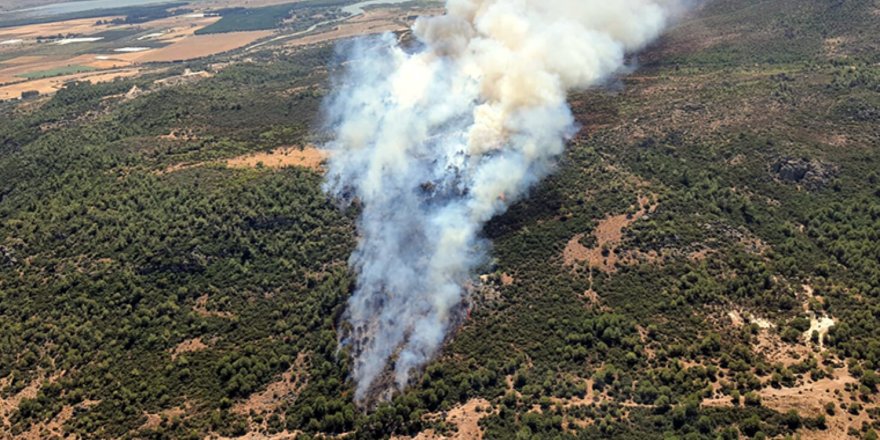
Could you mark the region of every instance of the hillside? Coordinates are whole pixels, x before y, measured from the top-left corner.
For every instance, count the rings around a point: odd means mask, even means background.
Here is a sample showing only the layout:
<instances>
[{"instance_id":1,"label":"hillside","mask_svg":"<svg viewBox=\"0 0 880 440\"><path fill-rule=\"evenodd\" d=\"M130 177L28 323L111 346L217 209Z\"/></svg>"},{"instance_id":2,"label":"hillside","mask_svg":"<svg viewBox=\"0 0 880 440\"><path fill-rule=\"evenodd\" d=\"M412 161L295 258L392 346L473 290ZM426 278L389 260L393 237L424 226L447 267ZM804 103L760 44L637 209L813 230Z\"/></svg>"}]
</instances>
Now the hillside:
<instances>
[{"instance_id":1,"label":"hillside","mask_svg":"<svg viewBox=\"0 0 880 440\"><path fill-rule=\"evenodd\" d=\"M715 0L697 8L657 43L632 60L637 70L602 89L573 93L569 99L581 128L552 177L485 228L493 260L472 286L471 311L442 353L407 391L365 413L353 404L348 353L338 351L340 317L355 283L346 262L355 244L356 207L341 211L321 190L320 154L310 147L336 58L332 44L262 49L219 69L204 60L186 64L194 72L211 71L197 80L181 76L183 68L110 82L70 84L53 96L0 105L0 438L327 438L594 439L877 438L880 376L880 39L880 2L873 0Z\"/></svg>"}]
</instances>

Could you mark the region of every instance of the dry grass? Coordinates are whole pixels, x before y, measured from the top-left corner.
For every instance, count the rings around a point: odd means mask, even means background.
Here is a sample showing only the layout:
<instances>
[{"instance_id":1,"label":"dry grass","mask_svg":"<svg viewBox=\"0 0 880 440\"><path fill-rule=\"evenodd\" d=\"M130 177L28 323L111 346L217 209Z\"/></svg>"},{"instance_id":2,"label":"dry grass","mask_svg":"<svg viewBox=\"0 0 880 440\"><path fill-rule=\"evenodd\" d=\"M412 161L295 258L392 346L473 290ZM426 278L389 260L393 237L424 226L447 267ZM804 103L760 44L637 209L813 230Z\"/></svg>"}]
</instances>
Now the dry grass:
<instances>
[{"instance_id":1,"label":"dry grass","mask_svg":"<svg viewBox=\"0 0 880 440\"><path fill-rule=\"evenodd\" d=\"M95 55L87 54L71 58L61 57L29 56L25 56L12 59L0 64L0 84L5 84L23 82L28 81L20 76L35 72L44 71L72 66L86 66L101 70L124 68L130 66L131 63L121 60L105 60L97 59Z\"/></svg>"},{"instance_id":2,"label":"dry grass","mask_svg":"<svg viewBox=\"0 0 880 440\"><path fill-rule=\"evenodd\" d=\"M96 21L103 20L107 21L122 17L110 16L108 17L102 17L83 19L79 19L47 23L5 28L0 28L0 40L15 39L35 39L41 36L46 37L59 35L76 34L85 35L98 33L113 29L127 28L129 26L108 25L96 25Z\"/></svg>"},{"instance_id":3,"label":"dry grass","mask_svg":"<svg viewBox=\"0 0 880 440\"><path fill-rule=\"evenodd\" d=\"M182 61L195 59L230 51L244 46L272 34L272 31L255 31L251 32L234 32L219 34L195 35L184 38L166 47L133 54L129 54L132 61L141 63Z\"/></svg>"},{"instance_id":4,"label":"dry grass","mask_svg":"<svg viewBox=\"0 0 880 440\"><path fill-rule=\"evenodd\" d=\"M22 92L35 90L43 94L51 94L63 87L65 83L72 81L88 81L92 83L97 83L111 81L117 78L122 78L135 76L140 73L140 69L134 68L128 68L109 71L83 73L26 81L0 86L0 99L15 99L20 98Z\"/></svg>"},{"instance_id":5,"label":"dry grass","mask_svg":"<svg viewBox=\"0 0 880 440\"><path fill-rule=\"evenodd\" d=\"M315 170L320 170L326 157L326 153L314 147L308 147L301 149L297 147L282 147L268 152L252 154L228 160L226 164L231 168L255 168L261 166L268 168L281 168L295 166L306 167Z\"/></svg>"},{"instance_id":6,"label":"dry grass","mask_svg":"<svg viewBox=\"0 0 880 440\"><path fill-rule=\"evenodd\" d=\"M429 429L420 433L414 437L402 436L396 436L391 438L395 440L479 440L483 439L483 432L479 424L482 419L495 413L495 410L489 401L479 398L475 398L470 400L463 405L459 405L453 408L445 414L434 414L426 416L427 419L441 419L450 425L454 425L457 429L455 432L448 436L438 434L434 430Z\"/></svg>"},{"instance_id":7,"label":"dry grass","mask_svg":"<svg viewBox=\"0 0 880 440\"><path fill-rule=\"evenodd\" d=\"M298 147L281 147L270 151L250 154L229 159L223 164L232 169L254 169L258 168L275 169L280 169L288 167L303 167L318 171L323 171L323 164L327 157L326 152L313 147L307 147L302 149ZM218 162L187 162L170 165L153 173L157 175L162 175L213 164L217 166ZM196 137L189 134L173 132L160 138L168 140L192 140Z\"/></svg>"},{"instance_id":8,"label":"dry grass","mask_svg":"<svg viewBox=\"0 0 880 440\"><path fill-rule=\"evenodd\" d=\"M815 382L802 384L792 388L768 388L759 392L763 405L778 412L784 413L794 409L803 417L815 417L819 414L826 414L826 421L828 429L821 431L804 430L799 433L801 439L822 440L829 440L846 438L849 428L860 429L864 421L870 423L870 418L866 411L862 411L857 415L853 415L839 408L831 415L825 413L825 404L832 403L836 405L843 401L849 404L856 403L846 390L847 384L858 384L857 380L849 373L848 369L844 368L835 372L835 377L822 379ZM874 406L874 402L870 402L870 406Z\"/></svg>"},{"instance_id":9,"label":"dry grass","mask_svg":"<svg viewBox=\"0 0 880 440\"><path fill-rule=\"evenodd\" d=\"M176 346L171 350L171 357L173 361L181 354L202 351L210 348L210 345L202 341L201 337L196 337L198 338L188 339L183 341Z\"/></svg>"}]
</instances>

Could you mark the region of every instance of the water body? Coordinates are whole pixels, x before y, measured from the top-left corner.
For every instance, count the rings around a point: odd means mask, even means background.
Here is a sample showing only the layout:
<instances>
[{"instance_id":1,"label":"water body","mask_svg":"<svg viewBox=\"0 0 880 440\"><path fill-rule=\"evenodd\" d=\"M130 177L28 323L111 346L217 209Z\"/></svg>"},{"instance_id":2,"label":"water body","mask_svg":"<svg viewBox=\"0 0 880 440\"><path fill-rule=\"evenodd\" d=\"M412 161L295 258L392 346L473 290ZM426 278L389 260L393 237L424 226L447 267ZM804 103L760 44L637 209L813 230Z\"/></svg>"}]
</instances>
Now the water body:
<instances>
[{"instance_id":1,"label":"water body","mask_svg":"<svg viewBox=\"0 0 880 440\"><path fill-rule=\"evenodd\" d=\"M383 5L389 5L405 3L411 2L413 0L367 0L344 7L343 6L342 11L353 16L361 15L365 12L365 8L372 6Z\"/></svg>"},{"instance_id":2,"label":"water body","mask_svg":"<svg viewBox=\"0 0 880 440\"><path fill-rule=\"evenodd\" d=\"M314 24L306 30L300 31L290 34L280 35L269 40L258 43L247 48L249 50L264 46L269 43L292 38L310 33L321 27L351 19L365 13L365 8L372 6L385 5L392 5L412 2L412 0L367 0L349 5L342 8L343 16L339 18L329 20Z\"/></svg>"},{"instance_id":3,"label":"water body","mask_svg":"<svg viewBox=\"0 0 880 440\"><path fill-rule=\"evenodd\" d=\"M13 14L24 17L38 17L58 15L81 12L99 9L108 9L124 7L148 5L173 2L170 0L84 0L64 3L57 3L23 9L7 12L7 14Z\"/></svg>"}]
</instances>

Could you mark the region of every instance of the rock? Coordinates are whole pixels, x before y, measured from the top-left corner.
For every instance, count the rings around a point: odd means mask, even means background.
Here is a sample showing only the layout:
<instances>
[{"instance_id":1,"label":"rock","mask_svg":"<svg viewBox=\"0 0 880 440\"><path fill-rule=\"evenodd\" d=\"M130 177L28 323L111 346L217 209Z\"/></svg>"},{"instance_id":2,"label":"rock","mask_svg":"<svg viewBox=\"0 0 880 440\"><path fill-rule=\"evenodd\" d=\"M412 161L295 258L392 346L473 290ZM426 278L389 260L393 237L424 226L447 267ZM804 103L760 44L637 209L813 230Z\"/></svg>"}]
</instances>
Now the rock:
<instances>
[{"instance_id":1,"label":"rock","mask_svg":"<svg viewBox=\"0 0 880 440\"><path fill-rule=\"evenodd\" d=\"M771 171L780 180L784 182L803 185L810 190L814 190L820 188L830 182L838 173L838 167L834 165L821 162L815 159L797 158L786 157L778 160L771 165Z\"/></svg>"},{"instance_id":2,"label":"rock","mask_svg":"<svg viewBox=\"0 0 880 440\"><path fill-rule=\"evenodd\" d=\"M135 85L125 94L125 98L131 100L129 99L134 99L142 95L143 91L136 85Z\"/></svg>"}]
</instances>

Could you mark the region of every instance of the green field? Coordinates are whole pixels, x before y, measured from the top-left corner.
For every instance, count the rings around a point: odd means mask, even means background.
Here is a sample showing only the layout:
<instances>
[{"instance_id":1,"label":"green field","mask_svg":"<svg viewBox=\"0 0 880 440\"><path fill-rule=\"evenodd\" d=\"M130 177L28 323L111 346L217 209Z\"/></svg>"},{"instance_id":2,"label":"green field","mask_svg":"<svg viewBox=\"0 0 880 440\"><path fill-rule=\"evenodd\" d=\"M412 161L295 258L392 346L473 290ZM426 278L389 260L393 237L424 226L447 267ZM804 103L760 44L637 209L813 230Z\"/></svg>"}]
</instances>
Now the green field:
<instances>
[{"instance_id":1,"label":"green field","mask_svg":"<svg viewBox=\"0 0 880 440\"><path fill-rule=\"evenodd\" d=\"M29 79L29 80L46 78L65 75L88 72L96 70L94 67L77 65L72 65L48 70L33 72L17 75L19 77Z\"/></svg>"}]
</instances>

